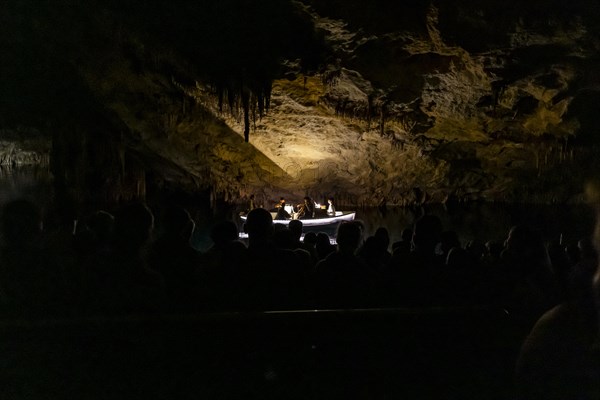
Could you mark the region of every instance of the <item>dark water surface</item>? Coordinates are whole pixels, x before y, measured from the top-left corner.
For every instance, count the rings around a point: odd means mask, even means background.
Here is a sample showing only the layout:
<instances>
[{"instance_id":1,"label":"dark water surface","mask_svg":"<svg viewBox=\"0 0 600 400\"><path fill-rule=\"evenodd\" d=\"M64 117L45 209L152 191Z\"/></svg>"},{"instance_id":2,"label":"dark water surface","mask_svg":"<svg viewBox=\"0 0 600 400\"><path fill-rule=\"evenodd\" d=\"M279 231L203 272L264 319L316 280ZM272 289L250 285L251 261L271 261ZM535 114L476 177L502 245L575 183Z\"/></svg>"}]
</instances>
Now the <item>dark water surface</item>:
<instances>
[{"instance_id":1,"label":"dark water surface","mask_svg":"<svg viewBox=\"0 0 600 400\"><path fill-rule=\"evenodd\" d=\"M546 241L559 240L562 234L563 243L570 243L592 234L595 221L593 211L587 205L542 205L520 204L480 203L470 203L449 207L442 205L430 205L418 208L390 207L384 212L376 208L357 210L357 219L361 219L365 223L367 235L373 234L378 227L386 227L390 233L392 242L400 239L401 230L410 226L421 216L425 214L437 215L441 220L445 230L453 230L458 233L463 245L472 240L478 240L484 242L491 240L505 240L512 225L524 224L532 227L539 232Z\"/></svg>"},{"instance_id":2,"label":"dark water surface","mask_svg":"<svg viewBox=\"0 0 600 400\"><path fill-rule=\"evenodd\" d=\"M504 240L510 228L517 224L527 224L538 230L547 241L558 240L562 235L564 243L571 243L592 234L594 222L594 213L585 205L544 205L481 203L470 203L451 206L437 205L429 205L417 208L389 207L385 210L374 208L366 208L356 209L356 217L365 224L367 236L373 234L378 227L388 228L392 242L399 240L403 229L411 226L421 216L425 214L437 215L442 221L444 229L456 231L464 244L471 240ZM0 205L17 198L25 198L34 202L47 214L50 210L53 202L52 177L47 167L36 166L34 167L0 167ZM242 227L234 207L216 213L199 204L189 204L188 207L197 224L197 231L194 237L194 246L200 250L206 250L211 244L209 237L210 228L218 219L233 218ZM154 213L158 212L159 205L152 206ZM331 230L326 232L333 236L335 231Z\"/></svg>"},{"instance_id":3,"label":"dark water surface","mask_svg":"<svg viewBox=\"0 0 600 400\"><path fill-rule=\"evenodd\" d=\"M0 165L0 206L9 201L22 198L32 201L43 208L52 201L52 177L47 166L24 166L16 167Z\"/></svg>"}]
</instances>

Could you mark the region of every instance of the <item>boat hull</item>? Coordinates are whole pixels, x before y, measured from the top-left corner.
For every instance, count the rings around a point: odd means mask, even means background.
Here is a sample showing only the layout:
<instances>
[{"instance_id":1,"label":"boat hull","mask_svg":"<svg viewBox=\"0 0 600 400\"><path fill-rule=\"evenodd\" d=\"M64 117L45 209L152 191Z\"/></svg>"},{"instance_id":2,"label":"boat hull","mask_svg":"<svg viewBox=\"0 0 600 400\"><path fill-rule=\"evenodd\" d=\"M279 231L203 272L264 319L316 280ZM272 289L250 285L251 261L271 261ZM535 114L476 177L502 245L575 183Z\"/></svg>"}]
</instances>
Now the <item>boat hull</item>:
<instances>
[{"instance_id":1,"label":"boat hull","mask_svg":"<svg viewBox=\"0 0 600 400\"><path fill-rule=\"evenodd\" d=\"M327 227L338 224L343 221L351 221L355 219L356 212L352 211L338 211L335 216L330 216L322 218L305 219L301 219L304 227ZM272 223L276 224L289 225L289 222L293 219L279 220L274 219ZM247 216L241 216L242 221L245 222ZM273 217L277 214L275 213L271 213Z\"/></svg>"}]
</instances>

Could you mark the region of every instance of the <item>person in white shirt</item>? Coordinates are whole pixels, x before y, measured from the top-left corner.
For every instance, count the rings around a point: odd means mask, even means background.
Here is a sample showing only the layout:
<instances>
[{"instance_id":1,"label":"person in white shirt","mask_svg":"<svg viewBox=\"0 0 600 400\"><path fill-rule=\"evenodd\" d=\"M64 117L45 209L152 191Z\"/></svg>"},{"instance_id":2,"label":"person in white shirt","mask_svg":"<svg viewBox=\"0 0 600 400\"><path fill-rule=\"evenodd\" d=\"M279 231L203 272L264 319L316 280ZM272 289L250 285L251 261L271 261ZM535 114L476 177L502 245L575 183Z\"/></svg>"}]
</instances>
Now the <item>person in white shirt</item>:
<instances>
[{"instance_id":1,"label":"person in white shirt","mask_svg":"<svg viewBox=\"0 0 600 400\"><path fill-rule=\"evenodd\" d=\"M327 203L328 201L327 214L330 215L335 215L335 208L333 204L333 198L328 198Z\"/></svg>"}]
</instances>

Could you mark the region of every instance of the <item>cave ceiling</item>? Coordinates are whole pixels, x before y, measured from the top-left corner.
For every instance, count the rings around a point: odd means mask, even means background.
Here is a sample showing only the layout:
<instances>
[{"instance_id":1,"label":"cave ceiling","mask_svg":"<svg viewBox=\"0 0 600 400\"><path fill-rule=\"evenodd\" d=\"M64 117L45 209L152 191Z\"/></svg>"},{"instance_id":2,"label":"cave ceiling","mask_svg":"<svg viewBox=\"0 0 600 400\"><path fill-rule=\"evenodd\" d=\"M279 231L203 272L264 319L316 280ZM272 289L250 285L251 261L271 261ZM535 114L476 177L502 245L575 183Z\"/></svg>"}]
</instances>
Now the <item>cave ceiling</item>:
<instances>
[{"instance_id":1,"label":"cave ceiling","mask_svg":"<svg viewBox=\"0 0 600 400\"><path fill-rule=\"evenodd\" d=\"M135 154L156 182L190 191L208 189L226 200L236 200L253 193L266 203L282 195L298 198L307 194L319 200L332 195L351 204L410 204L449 199L534 202L578 202L585 181L597 171L599 133L596 119L600 112L600 5L593 1L403 1L314 0L282 1L137 1L41 2L9 0L1 13L3 55L1 63L0 128L44 131L68 154L65 141L87 139L72 151L83 152L98 140L108 149L107 134L116 143L115 162L123 167L123 151ZM100 169L104 161L78 157L67 169Z\"/></svg>"}]
</instances>

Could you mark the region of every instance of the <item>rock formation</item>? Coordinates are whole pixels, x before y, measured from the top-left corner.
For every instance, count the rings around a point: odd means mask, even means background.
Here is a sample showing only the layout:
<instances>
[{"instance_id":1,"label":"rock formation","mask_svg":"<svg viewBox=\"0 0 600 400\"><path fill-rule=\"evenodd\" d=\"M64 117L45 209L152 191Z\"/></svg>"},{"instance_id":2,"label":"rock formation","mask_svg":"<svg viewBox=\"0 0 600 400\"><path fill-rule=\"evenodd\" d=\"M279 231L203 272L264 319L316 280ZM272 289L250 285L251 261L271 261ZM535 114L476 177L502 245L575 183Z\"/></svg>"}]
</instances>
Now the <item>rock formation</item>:
<instances>
[{"instance_id":1,"label":"rock formation","mask_svg":"<svg viewBox=\"0 0 600 400\"><path fill-rule=\"evenodd\" d=\"M598 136L596 118L599 113L600 11L597 3L577 0L566 5L557 1L413 1L402 2L342 0L266 1L259 5L243 0L185 2L150 1L141 8L132 1L79 4L41 5L26 1L8 0L0 26L5 55L0 62L2 73L0 129L28 126L53 139L52 164L57 185L76 199L105 201L144 196L148 187L207 193L227 201L239 201L253 192L265 205L279 197L300 198L307 194L319 201L333 195L341 204L374 205L384 199L389 205L458 200L545 202L579 201L585 178L594 174L597 164Z\"/></svg>"}]
</instances>

